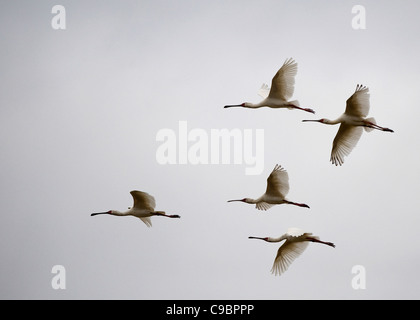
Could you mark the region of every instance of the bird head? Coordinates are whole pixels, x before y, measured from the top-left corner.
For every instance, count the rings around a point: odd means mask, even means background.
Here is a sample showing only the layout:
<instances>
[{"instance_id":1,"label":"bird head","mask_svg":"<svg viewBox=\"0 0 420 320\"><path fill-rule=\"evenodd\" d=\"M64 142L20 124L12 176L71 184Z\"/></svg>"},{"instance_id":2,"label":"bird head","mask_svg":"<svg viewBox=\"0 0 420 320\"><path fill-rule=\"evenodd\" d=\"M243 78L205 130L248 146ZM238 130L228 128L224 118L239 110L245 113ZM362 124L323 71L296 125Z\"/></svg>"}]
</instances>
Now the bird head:
<instances>
[{"instance_id":1,"label":"bird head","mask_svg":"<svg viewBox=\"0 0 420 320\"><path fill-rule=\"evenodd\" d=\"M257 239L267 241L269 240L269 237L259 237L249 236L248 239Z\"/></svg>"},{"instance_id":2,"label":"bird head","mask_svg":"<svg viewBox=\"0 0 420 320\"><path fill-rule=\"evenodd\" d=\"M229 202L233 202L238 201L247 203L251 203L252 199L248 198L242 198L244 199L230 200L226 201Z\"/></svg>"},{"instance_id":3,"label":"bird head","mask_svg":"<svg viewBox=\"0 0 420 320\"><path fill-rule=\"evenodd\" d=\"M114 213L113 210L108 210L110 211L96 213L92 213L91 216L93 216L103 214L113 214Z\"/></svg>"},{"instance_id":4,"label":"bird head","mask_svg":"<svg viewBox=\"0 0 420 320\"><path fill-rule=\"evenodd\" d=\"M324 118L322 118L318 120L302 120L302 122L317 122L324 123L324 124L329 122L329 120Z\"/></svg>"},{"instance_id":5,"label":"bird head","mask_svg":"<svg viewBox=\"0 0 420 320\"><path fill-rule=\"evenodd\" d=\"M244 102L244 103L236 105L228 105L224 106L224 108L239 107L245 107L249 106L249 103L248 102Z\"/></svg>"}]
</instances>

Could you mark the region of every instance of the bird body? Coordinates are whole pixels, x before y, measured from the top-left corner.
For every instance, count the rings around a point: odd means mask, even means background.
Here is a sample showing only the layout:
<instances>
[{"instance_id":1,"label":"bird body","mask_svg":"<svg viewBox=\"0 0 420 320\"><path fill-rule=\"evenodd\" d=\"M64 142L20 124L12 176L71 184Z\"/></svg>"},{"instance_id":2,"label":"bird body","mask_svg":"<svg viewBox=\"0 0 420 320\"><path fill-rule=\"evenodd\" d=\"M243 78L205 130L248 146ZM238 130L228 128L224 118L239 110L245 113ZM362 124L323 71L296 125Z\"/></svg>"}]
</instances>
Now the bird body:
<instances>
[{"instance_id":1,"label":"bird body","mask_svg":"<svg viewBox=\"0 0 420 320\"><path fill-rule=\"evenodd\" d=\"M346 101L346 109L344 113L335 120L331 120L323 118L318 120L303 120L303 122L318 122L330 125L340 124L339 129L334 139L333 144L330 161L337 166L344 164L344 157L349 155L359 140L364 130L369 132L375 129L390 132L395 132L388 128L382 127L376 124L376 120L372 117L370 118L366 118L369 112L370 107L369 98L369 89L362 85L357 85L354 94Z\"/></svg>"},{"instance_id":2,"label":"bird body","mask_svg":"<svg viewBox=\"0 0 420 320\"><path fill-rule=\"evenodd\" d=\"M256 208L259 210L267 210L274 205L285 204L290 204L302 207L310 208L307 204L293 202L286 199L286 195L288 194L289 190L289 179L287 171L279 165L277 163L270 175L267 179L267 188L265 193L260 197L256 199L247 198L235 200L229 200L228 202L240 201L251 204L256 204Z\"/></svg>"},{"instance_id":3,"label":"bird body","mask_svg":"<svg viewBox=\"0 0 420 320\"><path fill-rule=\"evenodd\" d=\"M267 84L264 84L259 91L259 95L266 99L258 103L245 102L238 105L227 105L223 108L239 107L252 108L268 107L273 108L282 108L297 109L313 113L315 113L312 109L300 107L298 100L288 101L293 96L295 80L295 77L297 73L297 63L292 58L288 58L272 79L272 84L270 90Z\"/></svg>"},{"instance_id":4,"label":"bird body","mask_svg":"<svg viewBox=\"0 0 420 320\"><path fill-rule=\"evenodd\" d=\"M286 240L280 247L277 252L277 254L272 267L271 272L276 275L280 275L286 271L290 265L307 247L310 242L314 242L324 244L333 247L335 247L334 243L321 241L318 236L314 236L310 233L305 232L301 229L297 228L289 228L286 233L279 237L256 237L250 236L249 239L256 239L263 240L267 242L280 242Z\"/></svg>"},{"instance_id":5,"label":"bird body","mask_svg":"<svg viewBox=\"0 0 420 320\"><path fill-rule=\"evenodd\" d=\"M255 103L246 102L240 105L241 106L245 108L254 108L254 109L263 107L278 108L290 108L288 109L298 108L299 104L300 103L296 100L289 102L282 100L280 100L267 98L258 103L253 104ZM227 106L224 108L233 107L233 105L231 106Z\"/></svg>"},{"instance_id":6,"label":"bird body","mask_svg":"<svg viewBox=\"0 0 420 320\"><path fill-rule=\"evenodd\" d=\"M92 213L91 216L103 214L107 214L117 216L133 216L141 219L148 227L152 227L152 223L150 217L155 216L163 216L171 218L180 218L180 215L168 215L163 211L155 211L156 203L154 197L149 194L145 192L135 190L130 192L133 198L134 202L133 206L126 211L122 212L117 210L110 210L106 212Z\"/></svg>"}]
</instances>

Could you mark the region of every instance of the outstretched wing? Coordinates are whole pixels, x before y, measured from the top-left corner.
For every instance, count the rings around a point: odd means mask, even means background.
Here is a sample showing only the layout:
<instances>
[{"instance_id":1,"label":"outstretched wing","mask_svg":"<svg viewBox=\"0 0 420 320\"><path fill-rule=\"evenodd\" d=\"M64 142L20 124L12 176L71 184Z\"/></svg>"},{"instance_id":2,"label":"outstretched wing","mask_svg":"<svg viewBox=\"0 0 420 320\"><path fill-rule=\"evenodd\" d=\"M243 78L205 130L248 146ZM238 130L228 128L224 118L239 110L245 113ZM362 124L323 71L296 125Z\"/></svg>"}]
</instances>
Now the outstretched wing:
<instances>
[{"instance_id":1,"label":"outstretched wing","mask_svg":"<svg viewBox=\"0 0 420 320\"><path fill-rule=\"evenodd\" d=\"M259 95L263 98L265 99L266 98L269 96L270 89L268 85L265 83L264 82L258 92L258 96Z\"/></svg>"},{"instance_id":2,"label":"outstretched wing","mask_svg":"<svg viewBox=\"0 0 420 320\"><path fill-rule=\"evenodd\" d=\"M350 154L354 147L355 147L361 136L363 131L363 127L359 126L353 126L342 123L340 126L338 131L334 139L333 144L330 161L337 166L337 164L341 166L344 162L344 157Z\"/></svg>"},{"instance_id":3,"label":"outstretched wing","mask_svg":"<svg viewBox=\"0 0 420 320\"><path fill-rule=\"evenodd\" d=\"M277 163L270 175L267 179L267 184L266 195L269 197L278 197L285 198L289 191L289 179L287 171L279 165Z\"/></svg>"},{"instance_id":4,"label":"outstretched wing","mask_svg":"<svg viewBox=\"0 0 420 320\"><path fill-rule=\"evenodd\" d=\"M154 197L145 192L135 190L130 192L133 198L134 202L133 206L134 208L146 210L153 211L156 206L156 205Z\"/></svg>"},{"instance_id":5,"label":"outstretched wing","mask_svg":"<svg viewBox=\"0 0 420 320\"><path fill-rule=\"evenodd\" d=\"M365 118L368 115L370 107L369 94L369 89L362 85L357 85L356 88L355 93L347 100L345 114L351 115Z\"/></svg>"},{"instance_id":6,"label":"outstretched wing","mask_svg":"<svg viewBox=\"0 0 420 320\"><path fill-rule=\"evenodd\" d=\"M306 241L299 242L295 242L287 240L278 250L276 258L275 258L271 272L276 275L280 275L286 271L290 265L296 258L300 256L307 247L309 243Z\"/></svg>"},{"instance_id":7,"label":"outstretched wing","mask_svg":"<svg viewBox=\"0 0 420 320\"><path fill-rule=\"evenodd\" d=\"M272 204L265 202L261 201L261 202L256 203L256 207L258 210L262 210L265 211L269 209L273 206L275 205L273 204Z\"/></svg>"},{"instance_id":8,"label":"outstretched wing","mask_svg":"<svg viewBox=\"0 0 420 320\"><path fill-rule=\"evenodd\" d=\"M285 62L275 75L272 80L271 91L270 89L269 96L270 98L282 100L287 101L293 96L295 80L295 77L297 73L297 64L292 58L288 58Z\"/></svg>"},{"instance_id":9,"label":"outstretched wing","mask_svg":"<svg viewBox=\"0 0 420 320\"><path fill-rule=\"evenodd\" d=\"M145 223L147 227L152 227L152 223L150 217L140 217L141 220Z\"/></svg>"},{"instance_id":10,"label":"outstretched wing","mask_svg":"<svg viewBox=\"0 0 420 320\"><path fill-rule=\"evenodd\" d=\"M289 227L286 233L289 236L297 237L301 236L305 234L304 230L303 230L299 228L293 227ZM307 235L310 235L308 232Z\"/></svg>"}]
</instances>

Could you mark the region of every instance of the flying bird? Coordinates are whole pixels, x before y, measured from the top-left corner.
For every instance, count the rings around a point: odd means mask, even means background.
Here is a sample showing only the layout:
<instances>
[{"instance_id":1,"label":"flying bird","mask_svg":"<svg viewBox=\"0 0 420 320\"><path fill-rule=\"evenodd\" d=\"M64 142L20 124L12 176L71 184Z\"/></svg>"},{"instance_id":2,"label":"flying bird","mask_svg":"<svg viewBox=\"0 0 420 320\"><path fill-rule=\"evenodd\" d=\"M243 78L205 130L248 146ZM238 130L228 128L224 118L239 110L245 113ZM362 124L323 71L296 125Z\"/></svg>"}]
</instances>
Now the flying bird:
<instances>
[{"instance_id":1,"label":"flying bird","mask_svg":"<svg viewBox=\"0 0 420 320\"><path fill-rule=\"evenodd\" d=\"M257 199L246 198L242 199L234 200L228 200L228 202L239 201L251 204L256 204L256 208L259 210L267 210L274 205L281 204L289 204L309 208L307 204L293 202L288 200L285 198L289 191L289 179L287 171L283 168L280 165L276 164L273 170L267 179L267 187L266 191L262 196Z\"/></svg>"},{"instance_id":2,"label":"flying bird","mask_svg":"<svg viewBox=\"0 0 420 320\"><path fill-rule=\"evenodd\" d=\"M334 243L321 241L318 236L313 236L312 233L307 233L300 229L296 228L289 228L286 233L281 236L277 238L267 237L256 237L250 236L249 239L256 239L263 240L267 242L280 242L286 240L280 247L277 252L271 271L275 275L280 275L286 271L290 265L307 247L310 242L314 242L324 244L333 247L335 247Z\"/></svg>"},{"instance_id":3,"label":"flying bird","mask_svg":"<svg viewBox=\"0 0 420 320\"><path fill-rule=\"evenodd\" d=\"M318 120L301 120L304 122L319 122L325 124L334 125L340 123L339 129L334 139L333 144L330 161L337 166L344 164L344 157L349 155L359 140L364 128L368 133L374 129L390 132L394 132L393 130L377 125L374 117L366 118L369 112L370 107L369 96L369 89L365 86L357 84L354 94L346 101L346 110L340 117L335 120L331 120L323 118Z\"/></svg>"},{"instance_id":4,"label":"flying bird","mask_svg":"<svg viewBox=\"0 0 420 320\"><path fill-rule=\"evenodd\" d=\"M300 107L298 100L288 101L293 96L295 80L295 77L297 73L297 63L292 58L288 58L272 79L272 84L270 90L267 84L264 84L259 91L259 95L265 99L256 104L247 102L237 105L227 105L223 108L237 107L254 108L264 107L297 109L313 113L315 113L312 109Z\"/></svg>"},{"instance_id":5,"label":"flying bird","mask_svg":"<svg viewBox=\"0 0 420 320\"><path fill-rule=\"evenodd\" d=\"M163 211L155 211L156 203L154 197L145 192L135 190L130 192L133 198L134 202L133 206L128 211L122 212L115 210L110 210L106 212L92 213L91 216L103 214L108 214L118 216L134 216L139 218L149 227L153 226L150 217L153 216L161 216L171 218L180 218L180 215L168 215Z\"/></svg>"}]
</instances>

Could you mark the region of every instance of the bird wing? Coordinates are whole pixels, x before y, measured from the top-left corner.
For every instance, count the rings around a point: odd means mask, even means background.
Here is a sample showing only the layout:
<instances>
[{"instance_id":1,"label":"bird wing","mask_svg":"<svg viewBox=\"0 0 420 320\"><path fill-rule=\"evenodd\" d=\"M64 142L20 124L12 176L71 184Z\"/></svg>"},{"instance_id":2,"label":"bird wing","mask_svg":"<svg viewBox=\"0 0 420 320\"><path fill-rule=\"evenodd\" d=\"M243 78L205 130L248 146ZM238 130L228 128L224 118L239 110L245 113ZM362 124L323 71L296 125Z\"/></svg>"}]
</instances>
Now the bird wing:
<instances>
[{"instance_id":1,"label":"bird wing","mask_svg":"<svg viewBox=\"0 0 420 320\"><path fill-rule=\"evenodd\" d=\"M361 117L365 117L368 115L370 107L369 94L369 89L366 87L361 85L357 85L355 92L346 102L346 107L345 114Z\"/></svg>"},{"instance_id":2,"label":"bird wing","mask_svg":"<svg viewBox=\"0 0 420 320\"><path fill-rule=\"evenodd\" d=\"M273 206L275 205L273 204L268 203L266 202L263 201L256 203L256 208L259 210L261 210L265 211L269 209Z\"/></svg>"},{"instance_id":3,"label":"bird wing","mask_svg":"<svg viewBox=\"0 0 420 320\"><path fill-rule=\"evenodd\" d=\"M152 223L150 217L140 217L140 218L147 226L148 227L152 227Z\"/></svg>"},{"instance_id":4,"label":"bird wing","mask_svg":"<svg viewBox=\"0 0 420 320\"><path fill-rule=\"evenodd\" d=\"M271 272L276 275L280 275L287 270L290 265L296 258L300 256L307 247L309 243L306 241L293 242L295 241L286 240L286 241L278 250L276 258L275 258Z\"/></svg>"},{"instance_id":5,"label":"bird wing","mask_svg":"<svg viewBox=\"0 0 420 320\"><path fill-rule=\"evenodd\" d=\"M288 227L287 234L287 235L295 237L298 237L304 234L305 232L301 229L293 227L289 228Z\"/></svg>"},{"instance_id":6,"label":"bird wing","mask_svg":"<svg viewBox=\"0 0 420 320\"><path fill-rule=\"evenodd\" d=\"M297 73L297 64L292 58L288 58L285 62L275 75L272 80L271 91L270 89L269 96L270 98L283 100L287 101L293 96L295 80L295 77Z\"/></svg>"},{"instance_id":7,"label":"bird wing","mask_svg":"<svg viewBox=\"0 0 420 320\"><path fill-rule=\"evenodd\" d=\"M355 147L361 136L363 131L363 127L359 126L353 126L342 123L340 126L338 131L334 139L333 144L330 161L337 166L337 164L341 166L344 162L344 157L350 154L354 147Z\"/></svg>"},{"instance_id":8,"label":"bird wing","mask_svg":"<svg viewBox=\"0 0 420 320\"><path fill-rule=\"evenodd\" d=\"M135 190L130 192L132 196L134 201L133 208L149 210L149 211L153 211L156 206L155 200L154 197L145 192Z\"/></svg>"},{"instance_id":9,"label":"bird wing","mask_svg":"<svg viewBox=\"0 0 420 320\"><path fill-rule=\"evenodd\" d=\"M267 184L266 195L269 197L278 197L285 198L289 191L289 179L287 171L283 168L280 165L276 164L273 170L267 179Z\"/></svg>"},{"instance_id":10,"label":"bird wing","mask_svg":"<svg viewBox=\"0 0 420 320\"><path fill-rule=\"evenodd\" d=\"M270 89L268 85L265 83L264 82L258 92L258 96L259 95L263 98L265 99L266 98L269 96Z\"/></svg>"}]
</instances>

